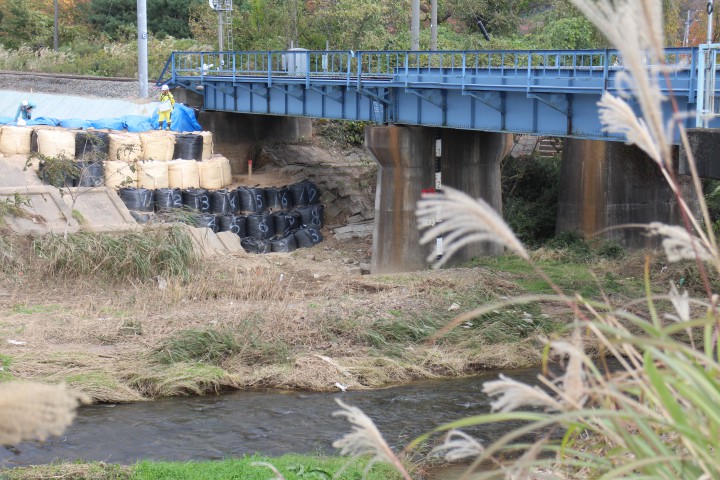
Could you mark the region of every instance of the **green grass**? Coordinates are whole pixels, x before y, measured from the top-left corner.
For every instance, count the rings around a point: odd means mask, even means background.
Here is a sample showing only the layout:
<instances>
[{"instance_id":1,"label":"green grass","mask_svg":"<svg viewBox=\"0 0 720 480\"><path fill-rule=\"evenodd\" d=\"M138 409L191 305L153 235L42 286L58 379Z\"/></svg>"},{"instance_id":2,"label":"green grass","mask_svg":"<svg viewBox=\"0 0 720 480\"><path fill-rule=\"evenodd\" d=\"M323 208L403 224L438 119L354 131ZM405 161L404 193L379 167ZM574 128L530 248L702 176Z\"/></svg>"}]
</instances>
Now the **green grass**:
<instances>
[{"instance_id":1,"label":"green grass","mask_svg":"<svg viewBox=\"0 0 720 480\"><path fill-rule=\"evenodd\" d=\"M219 461L172 462L159 462L145 461L129 466L101 463L59 463L10 469L0 469L0 478L9 480L62 478L68 480L267 480L276 478L271 470L265 466L251 464L261 462L273 465L288 480L322 480L334 478L341 480L397 480L401 478L390 466L377 464L364 476L367 460L360 459L347 466L349 459L345 457L302 455L291 454L278 457L269 457L257 455Z\"/></svg>"},{"instance_id":2,"label":"green grass","mask_svg":"<svg viewBox=\"0 0 720 480\"><path fill-rule=\"evenodd\" d=\"M10 381L14 379L13 375L9 372L9 368L12 363L12 358L9 356L0 354L0 382L5 382Z\"/></svg>"},{"instance_id":3,"label":"green grass","mask_svg":"<svg viewBox=\"0 0 720 480\"><path fill-rule=\"evenodd\" d=\"M36 305L18 304L13 306L12 312L16 314L26 314L26 315L50 313L59 311L62 307L58 305Z\"/></svg>"},{"instance_id":4,"label":"green grass","mask_svg":"<svg viewBox=\"0 0 720 480\"><path fill-rule=\"evenodd\" d=\"M363 474L366 465L364 461L354 462L337 477L333 477L347 464L348 459L340 457L319 457L295 455L286 455L281 457L273 458L253 456L236 459L212 462L190 462L186 463L168 462L142 462L137 465L131 479L136 480L174 480L178 479L189 480L268 480L275 477L272 471L266 466L251 464L261 462L272 464L287 480L321 480L335 478L346 480L391 480L401 478L391 468L383 465L375 465L365 478Z\"/></svg>"},{"instance_id":5,"label":"green grass","mask_svg":"<svg viewBox=\"0 0 720 480\"><path fill-rule=\"evenodd\" d=\"M611 272L600 272L595 275L591 264L563 259L564 260L538 260L537 264L563 291L577 293L586 298L599 299L603 294L612 293L621 293L632 296L641 295L643 290L642 280L636 277L628 278L622 278ZM549 284L537 276L532 268L522 259L516 256L508 256L480 258L474 261L474 265L515 275L514 281L526 292L532 294L555 294Z\"/></svg>"},{"instance_id":6,"label":"green grass","mask_svg":"<svg viewBox=\"0 0 720 480\"><path fill-rule=\"evenodd\" d=\"M160 363L169 364L179 362L197 362L213 364L217 364L226 358L241 351L241 346L233 334L212 329L196 330L191 329L180 332L166 341L163 345L154 352L154 356Z\"/></svg>"}]
</instances>

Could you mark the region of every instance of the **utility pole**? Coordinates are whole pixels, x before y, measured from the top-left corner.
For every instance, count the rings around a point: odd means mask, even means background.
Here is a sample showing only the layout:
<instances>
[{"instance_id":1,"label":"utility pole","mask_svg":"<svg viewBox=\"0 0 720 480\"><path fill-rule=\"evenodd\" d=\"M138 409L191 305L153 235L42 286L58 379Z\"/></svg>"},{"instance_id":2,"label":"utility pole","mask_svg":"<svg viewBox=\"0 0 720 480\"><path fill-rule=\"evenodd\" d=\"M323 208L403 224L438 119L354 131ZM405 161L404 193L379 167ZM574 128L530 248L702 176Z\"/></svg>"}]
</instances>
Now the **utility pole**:
<instances>
[{"instance_id":1,"label":"utility pole","mask_svg":"<svg viewBox=\"0 0 720 480\"><path fill-rule=\"evenodd\" d=\"M58 32L58 0L54 0L54 51L57 52L58 50L58 46L59 42L58 37L59 37Z\"/></svg>"},{"instance_id":2,"label":"utility pole","mask_svg":"<svg viewBox=\"0 0 720 480\"><path fill-rule=\"evenodd\" d=\"M139 94L141 98L148 98L148 72L147 25L146 0L137 0L137 12L138 34L138 72Z\"/></svg>"},{"instance_id":3,"label":"utility pole","mask_svg":"<svg viewBox=\"0 0 720 480\"><path fill-rule=\"evenodd\" d=\"M419 36L420 38L419 30L420 4L420 0L412 0L411 25L410 33L411 35L411 50L416 51L420 50L419 41Z\"/></svg>"},{"instance_id":4,"label":"utility pole","mask_svg":"<svg viewBox=\"0 0 720 480\"><path fill-rule=\"evenodd\" d=\"M431 41L430 50L434 51L437 50L437 37L438 31L437 8L437 0L431 0Z\"/></svg>"},{"instance_id":5,"label":"utility pole","mask_svg":"<svg viewBox=\"0 0 720 480\"><path fill-rule=\"evenodd\" d=\"M708 0L707 7L708 18L707 39L707 44L711 44L713 39L712 35L713 25L713 12L714 8L713 6L714 0Z\"/></svg>"}]
</instances>

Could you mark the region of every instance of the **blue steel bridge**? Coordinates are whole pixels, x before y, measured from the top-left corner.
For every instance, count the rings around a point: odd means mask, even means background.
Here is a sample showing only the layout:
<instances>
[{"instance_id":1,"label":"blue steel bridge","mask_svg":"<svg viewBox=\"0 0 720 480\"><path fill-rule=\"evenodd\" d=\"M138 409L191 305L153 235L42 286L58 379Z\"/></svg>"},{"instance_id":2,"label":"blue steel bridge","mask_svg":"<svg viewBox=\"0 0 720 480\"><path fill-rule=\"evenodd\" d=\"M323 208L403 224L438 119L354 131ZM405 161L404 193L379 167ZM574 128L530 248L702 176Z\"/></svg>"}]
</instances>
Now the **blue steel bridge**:
<instances>
[{"instance_id":1,"label":"blue steel bridge","mask_svg":"<svg viewBox=\"0 0 720 480\"><path fill-rule=\"evenodd\" d=\"M597 104L605 90L618 95L624 86L619 74L624 70L622 58L617 50L540 51L313 51L297 49L282 51L173 52L156 83L187 88L203 96L205 110L376 122L380 124L420 125L482 131L620 141L625 139L602 132ZM716 97L717 45L711 45L707 56L703 47L666 49L666 63L670 85L663 78L660 83L665 94L674 96L686 127L700 126L695 114L696 105L706 105ZM669 101L663 106L666 119L671 119L672 109Z\"/></svg>"}]
</instances>

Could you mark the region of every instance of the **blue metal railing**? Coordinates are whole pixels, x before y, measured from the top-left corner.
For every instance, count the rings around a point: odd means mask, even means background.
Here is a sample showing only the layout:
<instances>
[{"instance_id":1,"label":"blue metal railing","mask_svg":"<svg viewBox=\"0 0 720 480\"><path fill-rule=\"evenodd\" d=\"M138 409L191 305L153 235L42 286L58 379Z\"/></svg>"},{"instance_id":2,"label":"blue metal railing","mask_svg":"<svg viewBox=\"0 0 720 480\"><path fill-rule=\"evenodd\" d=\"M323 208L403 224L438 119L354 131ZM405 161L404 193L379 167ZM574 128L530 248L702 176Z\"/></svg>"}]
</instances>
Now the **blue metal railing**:
<instances>
[{"instance_id":1,"label":"blue metal railing","mask_svg":"<svg viewBox=\"0 0 720 480\"><path fill-rule=\"evenodd\" d=\"M398 86L425 82L435 84L468 87L477 79L484 77L509 78L585 78L607 80L611 72L623 69L622 58L617 50L583 50L575 51L541 50L506 51L332 51L295 50L289 51L183 52L172 53L156 84L175 83L181 78L203 81L205 77L231 79L235 82L256 82L260 76L270 85L278 81L289 83L343 83L361 88L364 83L386 83ZM697 48L675 48L666 50L666 66L672 77L697 68Z\"/></svg>"}]
</instances>

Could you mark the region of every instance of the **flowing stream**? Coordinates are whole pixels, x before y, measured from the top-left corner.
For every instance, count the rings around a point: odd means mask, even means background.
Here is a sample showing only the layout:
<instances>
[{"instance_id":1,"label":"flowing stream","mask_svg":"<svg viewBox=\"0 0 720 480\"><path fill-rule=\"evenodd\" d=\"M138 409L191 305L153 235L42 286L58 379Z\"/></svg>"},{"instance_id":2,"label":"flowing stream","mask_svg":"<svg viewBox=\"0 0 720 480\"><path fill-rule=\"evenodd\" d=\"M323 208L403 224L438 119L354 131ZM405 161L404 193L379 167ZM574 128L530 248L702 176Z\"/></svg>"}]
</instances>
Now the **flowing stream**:
<instances>
[{"instance_id":1,"label":"flowing stream","mask_svg":"<svg viewBox=\"0 0 720 480\"><path fill-rule=\"evenodd\" d=\"M352 429L344 418L335 417L331 414L339 409L334 399L339 398L347 404L359 407L372 418L391 446L401 448L411 440L440 424L489 411L489 398L482 393L482 382L497 378L498 372L489 372L479 377L424 381L402 386L370 391L352 391L329 393L287 392L274 390L260 391L239 391L227 394L163 399L157 401L129 404L97 405L80 408L76 419L61 437L53 437L44 443L28 442L0 450L0 460L4 467L45 464L58 460L71 461L79 460L131 464L144 459L178 461L221 459L255 453L270 455L319 452L336 453L331 443ZM492 426L474 427L472 433L485 443L505 433ZM529 383L536 383L537 369L502 372L511 377Z\"/></svg>"}]
</instances>

